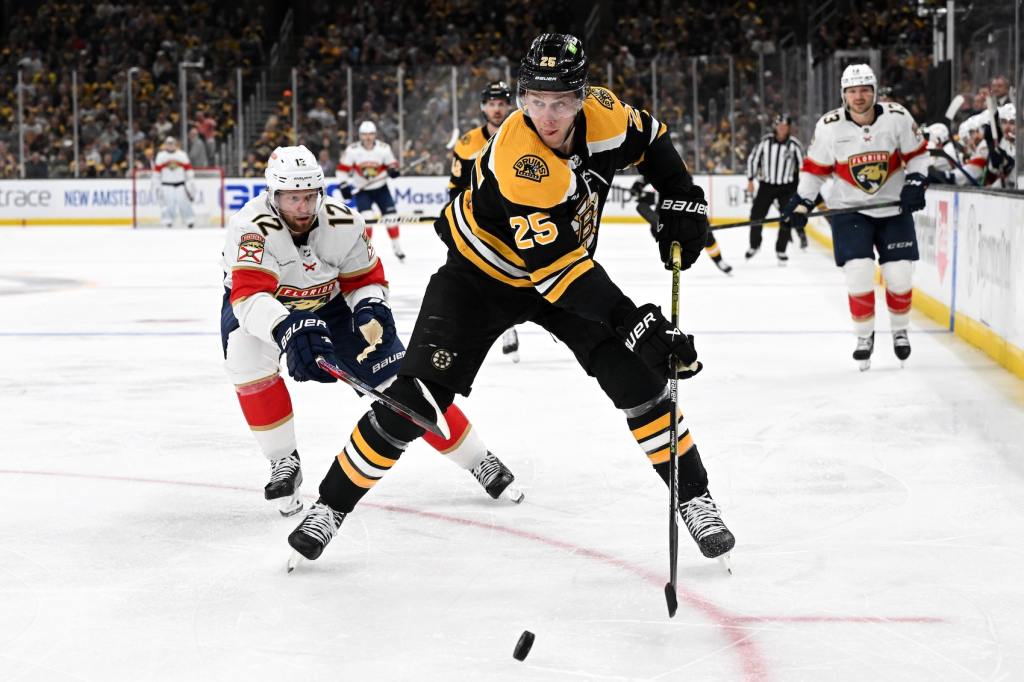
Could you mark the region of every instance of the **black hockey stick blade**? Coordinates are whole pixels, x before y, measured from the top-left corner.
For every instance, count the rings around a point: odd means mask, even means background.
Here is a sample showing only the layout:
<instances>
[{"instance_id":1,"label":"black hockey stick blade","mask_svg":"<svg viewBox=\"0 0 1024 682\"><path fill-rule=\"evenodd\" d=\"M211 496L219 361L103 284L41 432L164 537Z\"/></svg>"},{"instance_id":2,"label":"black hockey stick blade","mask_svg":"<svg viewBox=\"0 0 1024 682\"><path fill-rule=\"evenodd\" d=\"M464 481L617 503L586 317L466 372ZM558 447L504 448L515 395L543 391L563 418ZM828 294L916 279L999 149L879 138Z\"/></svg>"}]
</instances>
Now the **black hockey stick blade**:
<instances>
[{"instance_id":1,"label":"black hockey stick blade","mask_svg":"<svg viewBox=\"0 0 1024 682\"><path fill-rule=\"evenodd\" d=\"M859 212L867 210L896 207L900 205L900 201L889 201L855 207L842 208L811 212L807 214L807 218L818 217L826 217ZM783 218L777 217L757 220L750 220L739 222L711 226L710 230L716 230L761 225L780 222Z\"/></svg>"},{"instance_id":2,"label":"black hockey stick blade","mask_svg":"<svg viewBox=\"0 0 1024 682\"><path fill-rule=\"evenodd\" d=\"M666 584L664 589L668 611L670 618L673 618L676 614L678 607L678 603L676 590L673 584L670 582Z\"/></svg>"},{"instance_id":3,"label":"black hockey stick blade","mask_svg":"<svg viewBox=\"0 0 1024 682\"><path fill-rule=\"evenodd\" d=\"M324 371L338 379L352 386L359 392L380 401L393 411L420 427L446 440L451 435L444 432L436 421L423 416L401 403L380 392L351 374L331 363L319 355L316 360L317 365Z\"/></svg>"}]
</instances>

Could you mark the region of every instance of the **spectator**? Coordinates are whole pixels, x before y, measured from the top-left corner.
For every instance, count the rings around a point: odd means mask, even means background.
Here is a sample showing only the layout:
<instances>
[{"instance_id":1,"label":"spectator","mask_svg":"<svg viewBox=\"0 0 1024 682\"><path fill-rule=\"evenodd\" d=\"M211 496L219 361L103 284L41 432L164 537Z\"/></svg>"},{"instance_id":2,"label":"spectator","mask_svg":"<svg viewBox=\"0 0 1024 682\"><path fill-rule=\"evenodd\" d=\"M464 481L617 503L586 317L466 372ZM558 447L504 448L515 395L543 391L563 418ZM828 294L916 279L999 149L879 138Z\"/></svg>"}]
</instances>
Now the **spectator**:
<instances>
[{"instance_id":1,"label":"spectator","mask_svg":"<svg viewBox=\"0 0 1024 682\"><path fill-rule=\"evenodd\" d=\"M29 179L43 179L49 177L49 170L47 162L39 151L33 151L29 159L25 165L25 177Z\"/></svg>"},{"instance_id":2,"label":"spectator","mask_svg":"<svg viewBox=\"0 0 1024 682\"><path fill-rule=\"evenodd\" d=\"M211 165L209 159L208 148L205 139L200 135L199 130L195 127L191 127L188 132L187 154L194 168L203 168Z\"/></svg>"}]
</instances>

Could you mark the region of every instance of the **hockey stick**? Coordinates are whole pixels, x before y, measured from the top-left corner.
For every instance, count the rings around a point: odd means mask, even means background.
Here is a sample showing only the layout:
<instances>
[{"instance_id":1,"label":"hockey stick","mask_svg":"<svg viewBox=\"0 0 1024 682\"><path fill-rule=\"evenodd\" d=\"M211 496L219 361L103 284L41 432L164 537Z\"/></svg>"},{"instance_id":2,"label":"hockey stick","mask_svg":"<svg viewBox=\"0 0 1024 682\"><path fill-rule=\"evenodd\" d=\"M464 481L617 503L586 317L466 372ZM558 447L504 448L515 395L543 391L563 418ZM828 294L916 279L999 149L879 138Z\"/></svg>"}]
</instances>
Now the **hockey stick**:
<instances>
[{"instance_id":1,"label":"hockey stick","mask_svg":"<svg viewBox=\"0 0 1024 682\"><path fill-rule=\"evenodd\" d=\"M323 371L355 388L358 392L378 400L393 411L409 420L416 425L444 439L451 438L446 425L427 418L375 389L349 373L331 363L321 356L317 356L316 363Z\"/></svg>"},{"instance_id":2,"label":"hockey stick","mask_svg":"<svg viewBox=\"0 0 1024 682\"><path fill-rule=\"evenodd\" d=\"M860 212L868 210L886 208L896 207L900 205L900 201L890 201L856 207L840 208L811 212L805 215L809 218L816 217L829 217L835 215L839 215ZM781 222L782 218L778 217L776 218L752 220L713 226L709 229L713 230L717 230L749 226L753 226Z\"/></svg>"},{"instance_id":3,"label":"hockey stick","mask_svg":"<svg viewBox=\"0 0 1024 682\"><path fill-rule=\"evenodd\" d=\"M367 224L385 223L390 224L412 224L428 222L431 223L437 220L440 216L417 214L391 214L379 216L372 218L363 218Z\"/></svg>"},{"instance_id":4,"label":"hockey stick","mask_svg":"<svg viewBox=\"0 0 1024 682\"><path fill-rule=\"evenodd\" d=\"M970 175L958 161L941 148L938 148L929 150L929 154L933 156L939 156L946 159L958 170L962 173L973 186L980 186L980 184L974 177Z\"/></svg>"},{"instance_id":5,"label":"hockey stick","mask_svg":"<svg viewBox=\"0 0 1024 682\"><path fill-rule=\"evenodd\" d=\"M677 460L678 452L678 424L677 420L678 406L678 381L676 375L676 356L669 355L670 376L669 380L671 411L669 426L669 479L670 501L669 539L670 573L669 581L665 586L665 595L670 618L674 617L678 609L677 588L678 526L677 514L678 500ZM673 330L678 327L679 309L679 284L681 264L681 248L678 242L672 242L670 246L670 255L672 276L671 319Z\"/></svg>"}]
</instances>

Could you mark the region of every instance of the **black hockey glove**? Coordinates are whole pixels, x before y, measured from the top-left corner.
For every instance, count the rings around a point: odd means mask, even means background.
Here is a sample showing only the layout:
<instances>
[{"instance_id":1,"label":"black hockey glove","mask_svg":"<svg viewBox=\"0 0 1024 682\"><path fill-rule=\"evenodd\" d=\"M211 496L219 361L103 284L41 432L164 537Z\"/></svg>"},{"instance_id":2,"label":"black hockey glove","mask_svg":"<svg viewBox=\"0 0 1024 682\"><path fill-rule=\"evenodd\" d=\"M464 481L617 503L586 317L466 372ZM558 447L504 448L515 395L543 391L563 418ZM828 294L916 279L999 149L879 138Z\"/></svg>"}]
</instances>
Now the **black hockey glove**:
<instances>
[{"instance_id":1,"label":"black hockey glove","mask_svg":"<svg viewBox=\"0 0 1024 682\"><path fill-rule=\"evenodd\" d=\"M657 240L661 259L667 269L671 269L670 248L673 242L679 243L681 248L681 269L688 269L698 258L705 245L709 228L708 219L708 209L702 188L693 186L682 192L662 195L658 207L658 224L655 236Z\"/></svg>"},{"instance_id":2,"label":"black hockey glove","mask_svg":"<svg viewBox=\"0 0 1024 682\"><path fill-rule=\"evenodd\" d=\"M341 184L339 188L343 198L347 200L352 198L354 194L353 187L348 184Z\"/></svg>"},{"instance_id":3,"label":"black hockey glove","mask_svg":"<svg viewBox=\"0 0 1024 682\"><path fill-rule=\"evenodd\" d=\"M812 200L803 198L795 193L788 201L781 214L781 220L789 222L790 226L797 229L802 229L807 225L808 219L807 214L813 210L815 204Z\"/></svg>"},{"instance_id":4,"label":"black hockey glove","mask_svg":"<svg viewBox=\"0 0 1024 682\"><path fill-rule=\"evenodd\" d=\"M381 298L367 298L359 301L353 309L352 322L353 332L361 335L367 344L355 359L361 363L369 358L376 359L373 355L377 348L389 349L396 336L396 328L391 308Z\"/></svg>"},{"instance_id":5,"label":"black hockey glove","mask_svg":"<svg viewBox=\"0 0 1024 682\"><path fill-rule=\"evenodd\" d=\"M643 192L644 187L646 186L644 182L638 180L631 185L630 190L630 197L635 199L640 197Z\"/></svg>"},{"instance_id":6,"label":"black hockey glove","mask_svg":"<svg viewBox=\"0 0 1024 682\"><path fill-rule=\"evenodd\" d=\"M1009 175L1013 168L1015 163L1014 159L998 147L990 151L987 162L989 171L1003 177Z\"/></svg>"},{"instance_id":7,"label":"black hockey glove","mask_svg":"<svg viewBox=\"0 0 1024 682\"><path fill-rule=\"evenodd\" d=\"M388 167L387 172L388 176L392 178L396 178L400 176L400 172L398 168L394 167Z\"/></svg>"},{"instance_id":8,"label":"black hockey glove","mask_svg":"<svg viewBox=\"0 0 1024 682\"><path fill-rule=\"evenodd\" d=\"M321 356L334 365L338 364L334 351L327 323L312 313L295 311L291 313L274 328L273 335L278 345L287 356L288 373L297 381L313 380L318 382L329 383L337 381L334 377L323 371L316 363L317 356Z\"/></svg>"},{"instance_id":9,"label":"black hockey glove","mask_svg":"<svg viewBox=\"0 0 1024 682\"><path fill-rule=\"evenodd\" d=\"M926 177L919 173L911 173L906 176L904 185L900 194L900 205L902 213L910 213L924 209L926 205L925 197L925 193L928 183Z\"/></svg>"},{"instance_id":10,"label":"black hockey glove","mask_svg":"<svg viewBox=\"0 0 1024 682\"><path fill-rule=\"evenodd\" d=\"M637 354L652 371L666 378L670 378L669 356L674 355L677 361L676 378L687 379L698 373L703 367L698 361L693 336L684 334L669 322L655 304L645 304L624 319L624 326L617 329L628 349Z\"/></svg>"}]
</instances>

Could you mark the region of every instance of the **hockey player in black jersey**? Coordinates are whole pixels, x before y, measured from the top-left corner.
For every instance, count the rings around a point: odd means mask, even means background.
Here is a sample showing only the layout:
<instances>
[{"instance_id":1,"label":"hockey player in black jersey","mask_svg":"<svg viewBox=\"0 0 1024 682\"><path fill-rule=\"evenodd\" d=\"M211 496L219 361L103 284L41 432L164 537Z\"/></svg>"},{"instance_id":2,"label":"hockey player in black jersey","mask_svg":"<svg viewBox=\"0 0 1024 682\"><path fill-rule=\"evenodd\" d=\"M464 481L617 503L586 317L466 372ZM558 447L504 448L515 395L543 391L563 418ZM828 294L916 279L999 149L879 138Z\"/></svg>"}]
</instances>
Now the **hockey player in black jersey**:
<instances>
[{"instance_id":1,"label":"hockey player in black jersey","mask_svg":"<svg viewBox=\"0 0 1024 682\"><path fill-rule=\"evenodd\" d=\"M570 348L585 371L596 379L613 404L622 410L629 429L655 471L668 483L670 420L677 420L679 512L704 557L718 557L730 552L735 542L708 490L708 476L683 414L672 414L668 382L671 373L685 379L700 369L693 339L672 326L656 305L631 302L595 259L601 213L616 170L634 164L660 193L658 243L662 263L668 263L671 243L681 244L683 268L691 267L705 246L708 230L707 203L670 141L666 126L646 112L623 103L608 89L587 86L587 63L581 41L567 34L543 34L534 40L520 67L517 107L484 148L473 165L469 187L446 206L436 226L449 248L448 261L431 277L399 376L385 393L420 413L435 416L459 394L467 394L490 346L511 324L529 320L545 328ZM396 462L423 430L376 402L355 426L351 438L320 484L320 500L288 538L298 555L315 560L362 497ZM677 367L669 367L670 356L679 359Z\"/></svg>"}]
</instances>

